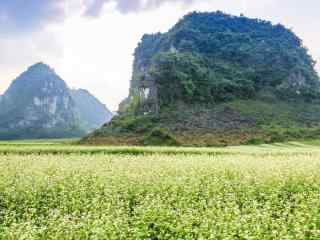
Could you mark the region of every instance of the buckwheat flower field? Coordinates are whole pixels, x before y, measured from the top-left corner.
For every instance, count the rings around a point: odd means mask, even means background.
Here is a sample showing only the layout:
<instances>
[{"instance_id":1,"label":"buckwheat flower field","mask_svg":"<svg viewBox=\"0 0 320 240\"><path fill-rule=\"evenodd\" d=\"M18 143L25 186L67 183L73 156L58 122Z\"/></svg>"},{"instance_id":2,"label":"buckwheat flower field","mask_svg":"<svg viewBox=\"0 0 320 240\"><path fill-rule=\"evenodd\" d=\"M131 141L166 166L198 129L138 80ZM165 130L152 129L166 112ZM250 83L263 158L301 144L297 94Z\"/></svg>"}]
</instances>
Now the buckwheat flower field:
<instances>
[{"instance_id":1,"label":"buckwheat flower field","mask_svg":"<svg viewBox=\"0 0 320 240\"><path fill-rule=\"evenodd\" d=\"M290 144L234 147L217 149L159 148L123 148L70 146L57 143L49 144L1 143L0 148L0 239L150 239L320 239L320 149L318 145L294 143Z\"/></svg>"}]
</instances>

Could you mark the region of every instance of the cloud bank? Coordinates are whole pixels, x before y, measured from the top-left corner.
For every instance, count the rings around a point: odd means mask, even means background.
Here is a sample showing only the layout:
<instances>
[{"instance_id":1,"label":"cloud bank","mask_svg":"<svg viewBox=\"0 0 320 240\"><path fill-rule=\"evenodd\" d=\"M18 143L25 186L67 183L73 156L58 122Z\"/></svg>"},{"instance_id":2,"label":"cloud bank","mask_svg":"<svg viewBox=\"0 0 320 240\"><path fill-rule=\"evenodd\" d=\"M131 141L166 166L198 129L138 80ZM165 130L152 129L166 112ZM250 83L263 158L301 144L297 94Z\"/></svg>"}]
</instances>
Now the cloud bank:
<instances>
[{"instance_id":1,"label":"cloud bank","mask_svg":"<svg viewBox=\"0 0 320 240\"><path fill-rule=\"evenodd\" d=\"M113 4L118 11L123 14L144 11L157 8L166 3L172 3L179 2L185 4L190 4L197 0L0 0L0 34L5 35L24 33L37 30L49 23L53 23L65 20L67 18L75 12L81 9L84 16L91 17L98 17L106 4Z\"/></svg>"},{"instance_id":2,"label":"cloud bank","mask_svg":"<svg viewBox=\"0 0 320 240\"><path fill-rule=\"evenodd\" d=\"M26 0L28 1L20 0L1 0L0 5L0 33L8 35L8 34L25 32L39 28L50 22L63 20L65 16L65 8L66 0Z\"/></svg>"},{"instance_id":3,"label":"cloud bank","mask_svg":"<svg viewBox=\"0 0 320 240\"><path fill-rule=\"evenodd\" d=\"M88 0L90 1L85 1L86 8L85 15L94 17L99 16L105 4L109 4L113 3L120 12L126 14L126 13L137 12L147 10L154 9L161 6L162 4L169 3L180 2L184 4L190 4L197 0Z\"/></svg>"}]
</instances>

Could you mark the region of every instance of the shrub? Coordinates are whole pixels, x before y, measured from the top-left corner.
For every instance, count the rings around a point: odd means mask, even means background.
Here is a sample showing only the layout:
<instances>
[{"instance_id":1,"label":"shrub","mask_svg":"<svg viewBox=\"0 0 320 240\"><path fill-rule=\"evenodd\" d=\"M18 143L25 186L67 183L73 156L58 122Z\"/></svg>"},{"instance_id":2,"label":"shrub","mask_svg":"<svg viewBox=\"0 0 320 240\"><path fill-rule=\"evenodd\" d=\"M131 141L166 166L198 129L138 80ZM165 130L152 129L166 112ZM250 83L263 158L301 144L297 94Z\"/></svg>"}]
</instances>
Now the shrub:
<instances>
[{"instance_id":1,"label":"shrub","mask_svg":"<svg viewBox=\"0 0 320 240\"><path fill-rule=\"evenodd\" d=\"M141 143L144 145L159 146L176 146L180 144L178 142L173 135L168 132L169 131L163 128L155 128L145 137L141 140Z\"/></svg>"}]
</instances>

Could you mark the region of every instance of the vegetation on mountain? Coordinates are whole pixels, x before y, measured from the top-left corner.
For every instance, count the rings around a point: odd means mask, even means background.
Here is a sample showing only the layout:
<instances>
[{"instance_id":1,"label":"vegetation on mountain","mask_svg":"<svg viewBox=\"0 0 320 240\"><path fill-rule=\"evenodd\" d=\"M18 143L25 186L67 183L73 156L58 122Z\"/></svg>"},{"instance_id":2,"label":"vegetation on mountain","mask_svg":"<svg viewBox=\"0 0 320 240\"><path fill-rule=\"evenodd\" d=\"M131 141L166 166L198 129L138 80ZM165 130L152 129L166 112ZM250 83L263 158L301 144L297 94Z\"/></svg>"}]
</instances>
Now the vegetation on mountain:
<instances>
[{"instance_id":1,"label":"vegetation on mountain","mask_svg":"<svg viewBox=\"0 0 320 240\"><path fill-rule=\"evenodd\" d=\"M188 102L221 102L239 98L246 99L251 98L259 94L261 90L269 90L279 97L287 99L301 97L306 99L313 99L319 96L319 79L314 69L315 63L308 53L301 40L290 30L279 24L274 26L268 21L228 15L221 12L213 13L191 13L186 16L168 32L164 34L145 35L135 52L136 57L131 95L135 95L145 74L150 74L158 86L158 92L161 104L170 104L178 99Z\"/></svg>"},{"instance_id":2,"label":"vegetation on mountain","mask_svg":"<svg viewBox=\"0 0 320 240\"><path fill-rule=\"evenodd\" d=\"M164 128L180 143L186 145L221 145L254 142L257 138L267 142L294 138L319 136L319 125L320 81L314 67L315 63L300 39L289 29L280 24L274 25L270 22L258 19L252 19L242 16L237 17L220 12L208 13L199 13L195 12L187 15L166 33L148 34L144 36L135 51L135 59L129 97L120 106L120 115L101 129L86 138L87 142L107 142L117 139L119 143L129 140L133 144L138 144L156 128ZM301 133L292 135L292 131ZM276 131L278 136L274 136Z\"/></svg>"}]
</instances>

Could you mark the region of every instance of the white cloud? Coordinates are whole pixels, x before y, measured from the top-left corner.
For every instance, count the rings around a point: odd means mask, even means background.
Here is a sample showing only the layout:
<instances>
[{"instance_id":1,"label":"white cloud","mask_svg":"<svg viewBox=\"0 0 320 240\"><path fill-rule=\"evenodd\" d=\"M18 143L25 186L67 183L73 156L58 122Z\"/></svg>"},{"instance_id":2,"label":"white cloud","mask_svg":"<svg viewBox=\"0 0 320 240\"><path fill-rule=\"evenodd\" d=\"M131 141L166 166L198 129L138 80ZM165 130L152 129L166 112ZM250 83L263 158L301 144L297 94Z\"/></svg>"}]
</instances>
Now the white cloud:
<instances>
[{"instance_id":1,"label":"white cloud","mask_svg":"<svg viewBox=\"0 0 320 240\"><path fill-rule=\"evenodd\" d=\"M179 3L187 5L197 1L200 2L200 0L85 0L84 3L86 9L85 10L85 15L89 16L98 17L105 6L105 5L110 4L114 4L115 8L121 12L122 13L127 13L138 12L155 9L165 4L170 3L172 4Z\"/></svg>"},{"instance_id":2,"label":"white cloud","mask_svg":"<svg viewBox=\"0 0 320 240\"><path fill-rule=\"evenodd\" d=\"M12 80L16 78L19 74L26 70L27 67L37 62L44 61L42 62L55 63L59 59L63 57L62 44L54 33L49 29L43 29L39 32L35 32L22 36L23 35L15 36L10 36L6 38L0 38L0 53L1 51L0 60L0 94L6 90Z\"/></svg>"}]
</instances>

